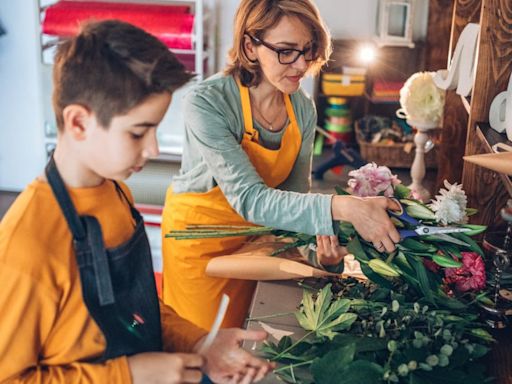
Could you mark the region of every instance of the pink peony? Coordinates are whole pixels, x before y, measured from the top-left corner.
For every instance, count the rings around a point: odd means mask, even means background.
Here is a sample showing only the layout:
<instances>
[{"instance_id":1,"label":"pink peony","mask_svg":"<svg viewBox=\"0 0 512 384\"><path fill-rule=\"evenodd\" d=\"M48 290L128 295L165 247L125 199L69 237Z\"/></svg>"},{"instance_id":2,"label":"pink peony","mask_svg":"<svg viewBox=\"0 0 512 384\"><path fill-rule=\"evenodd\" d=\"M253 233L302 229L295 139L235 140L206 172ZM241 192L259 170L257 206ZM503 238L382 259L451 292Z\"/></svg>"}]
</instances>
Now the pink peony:
<instances>
[{"instance_id":1,"label":"pink peony","mask_svg":"<svg viewBox=\"0 0 512 384\"><path fill-rule=\"evenodd\" d=\"M484 261L482 259L476 252L461 252L463 266L459 268L445 268L445 284L454 285L455 289L460 292L474 291L478 291L486 287L486 278Z\"/></svg>"},{"instance_id":2,"label":"pink peony","mask_svg":"<svg viewBox=\"0 0 512 384\"><path fill-rule=\"evenodd\" d=\"M347 174L351 177L348 182L349 187L350 187L355 195L362 197L383 195L389 197L393 197L393 187L401 183L397 176L392 174L389 168L382 166L378 166L374 163L370 163L356 170L351 171Z\"/></svg>"}]
</instances>

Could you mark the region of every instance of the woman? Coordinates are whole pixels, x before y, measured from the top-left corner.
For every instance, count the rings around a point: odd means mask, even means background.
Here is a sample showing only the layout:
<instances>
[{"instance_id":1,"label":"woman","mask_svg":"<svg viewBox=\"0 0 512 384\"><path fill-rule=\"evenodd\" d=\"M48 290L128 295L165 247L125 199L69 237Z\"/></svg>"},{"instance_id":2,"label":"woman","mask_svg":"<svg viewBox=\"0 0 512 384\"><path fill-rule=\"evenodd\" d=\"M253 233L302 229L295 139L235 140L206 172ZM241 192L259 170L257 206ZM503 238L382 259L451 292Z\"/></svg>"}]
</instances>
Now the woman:
<instances>
[{"instance_id":1,"label":"woman","mask_svg":"<svg viewBox=\"0 0 512 384\"><path fill-rule=\"evenodd\" d=\"M362 236L383 250L392 251L400 238L385 211L394 204L385 198L370 198L309 194L313 142L317 117L313 102L300 88L300 80L307 74L316 72L327 60L331 51L330 38L316 8L310 0L242 0L235 18L234 44L230 52L231 63L224 73L206 80L187 96L185 102L186 138L181 171L168 190L162 228L164 234L194 224L250 225L254 224L317 235L317 255L322 264L338 264L345 253L339 245L333 230L333 219L351 222ZM248 239L244 238L224 238L219 239L179 240L164 239L163 244L164 266L163 297L181 316L206 329L210 329L222 293L227 293L232 299L223 327L242 326L252 297L255 282L205 277L205 266L212 257L234 253Z\"/></svg>"}]
</instances>

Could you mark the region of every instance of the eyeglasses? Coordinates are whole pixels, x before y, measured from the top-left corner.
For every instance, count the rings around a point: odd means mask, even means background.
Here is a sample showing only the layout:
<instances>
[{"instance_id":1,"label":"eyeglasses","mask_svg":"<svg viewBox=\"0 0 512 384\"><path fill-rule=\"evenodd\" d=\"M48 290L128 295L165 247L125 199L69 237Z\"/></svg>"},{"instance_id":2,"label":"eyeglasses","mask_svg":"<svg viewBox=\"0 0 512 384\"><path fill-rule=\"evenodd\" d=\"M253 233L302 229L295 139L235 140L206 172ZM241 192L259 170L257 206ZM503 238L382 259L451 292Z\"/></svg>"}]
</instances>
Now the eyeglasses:
<instances>
[{"instance_id":1,"label":"eyeglasses","mask_svg":"<svg viewBox=\"0 0 512 384\"><path fill-rule=\"evenodd\" d=\"M279 63L284 65L288 64L292 64L296 62L302 54L306 62L314 61L318 59L318 54L316 46L314 44L309 47L307 47L303 50L301 50L290 48L278 48L264 41L249 34L247 34L256 44L260 44L273 51L277 53Z\"/></svg>"}]
</instances>

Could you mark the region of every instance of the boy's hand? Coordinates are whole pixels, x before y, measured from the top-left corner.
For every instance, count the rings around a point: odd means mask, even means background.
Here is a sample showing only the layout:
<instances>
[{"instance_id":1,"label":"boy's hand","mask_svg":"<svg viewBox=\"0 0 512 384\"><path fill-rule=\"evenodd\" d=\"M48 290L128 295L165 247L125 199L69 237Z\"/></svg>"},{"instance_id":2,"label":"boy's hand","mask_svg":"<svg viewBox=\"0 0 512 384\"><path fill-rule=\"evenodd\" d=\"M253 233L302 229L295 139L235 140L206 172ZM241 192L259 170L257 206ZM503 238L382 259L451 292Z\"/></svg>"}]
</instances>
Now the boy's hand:
<instances>
[{"instance_id":1,"label":"boy's hand","mask_svg":"<svg viewBox=\"0 0 512 384\"><path fill-rule=\"evenodd\" d=\"M241 348L241 344L243 340L254 341L263 341L267 336L265 331L244 330L236 328L230 329L221 329L211 346L204 354L206 361L206 367L205 371L211 380L216 383L239 383L246 384L259 381L274 368L274 365L264 360L258 358ZM199 348L204 340L204 338L197 343L195 350Z\"/></svg>"},{"instance_id":2,"label":"boy's hand","mask_svg":"<svg viewBox=\"0 0 512 384\"><path fill-rule=\"evenodd\" d=\"M197 354L171 353L149 352L134 355L128 358L128 362L132 377L133 384L167 384L190 383L201 383L202 375L201 369L204 363L203 357Z\"/></svg>"},{"instance_id":3,"label":"boy's hand","mask_svg":"<svg viewBox=\"0 0 512 384\"><path fill-rule=\"evenodd\" d=\"M317 242L317 246L316 251L318 262L323 265L328 266L334 265L338 265L348 253L347 249L339 245L339 241L337 236L318 235L316 236Z\"/></svg>"}]
</instances>

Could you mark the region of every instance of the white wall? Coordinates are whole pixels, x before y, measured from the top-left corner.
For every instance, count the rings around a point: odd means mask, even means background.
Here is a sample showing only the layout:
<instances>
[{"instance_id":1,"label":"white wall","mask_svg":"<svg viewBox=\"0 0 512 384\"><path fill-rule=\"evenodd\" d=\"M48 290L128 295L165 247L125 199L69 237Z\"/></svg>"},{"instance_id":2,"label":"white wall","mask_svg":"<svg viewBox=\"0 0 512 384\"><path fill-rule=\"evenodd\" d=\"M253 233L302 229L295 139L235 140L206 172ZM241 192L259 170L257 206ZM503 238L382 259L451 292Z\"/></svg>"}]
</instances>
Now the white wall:
<instances>
[{"instance_id":1,"label":"white wall","mask_svg":"<svg viewBox=\"0 0 512 384\"><path fill-rule=\"evenodd\" d=\"M13 190L20 190L36 176L41 172L45 161L44 144L43 116L41 100L41 83L38 35L38 9L36 0L8 0L0 2L0 19L7 33L0 38L0 189Z\"/></svg>"},{"instance_id":2,"label":"white wall","mask_svg":"<svg viewBox=\"0 0 512 384\"><path fill-rule=\"evenodd\" d=\"M50 97L48 84L41 86L49 80L48 68L43 67L40 60L39 33L39 20L37 0L0 0L0 19L8 33L0 38L0 189L20 190L42 171L45 161L44 136L44 116L48 114ZM368 39L374 34L378 0L315 0L334 38L351 39ZM232 41L232 28L234 13L240 0L217 0L217 11L219 49L217 53L218 68L224 68L227 53ZM416 16L414 26L415 39L422 39L426 35L427 23L428 0L417 0ZM182 125L178 118L179 114L174 113L170 115L176 119L166 119L161 130L163 134L181 135ZM172 108L179 109L178 94ZM307 88L311 88L312 81L309 81Z\"/></svg>"}]
</instances>

